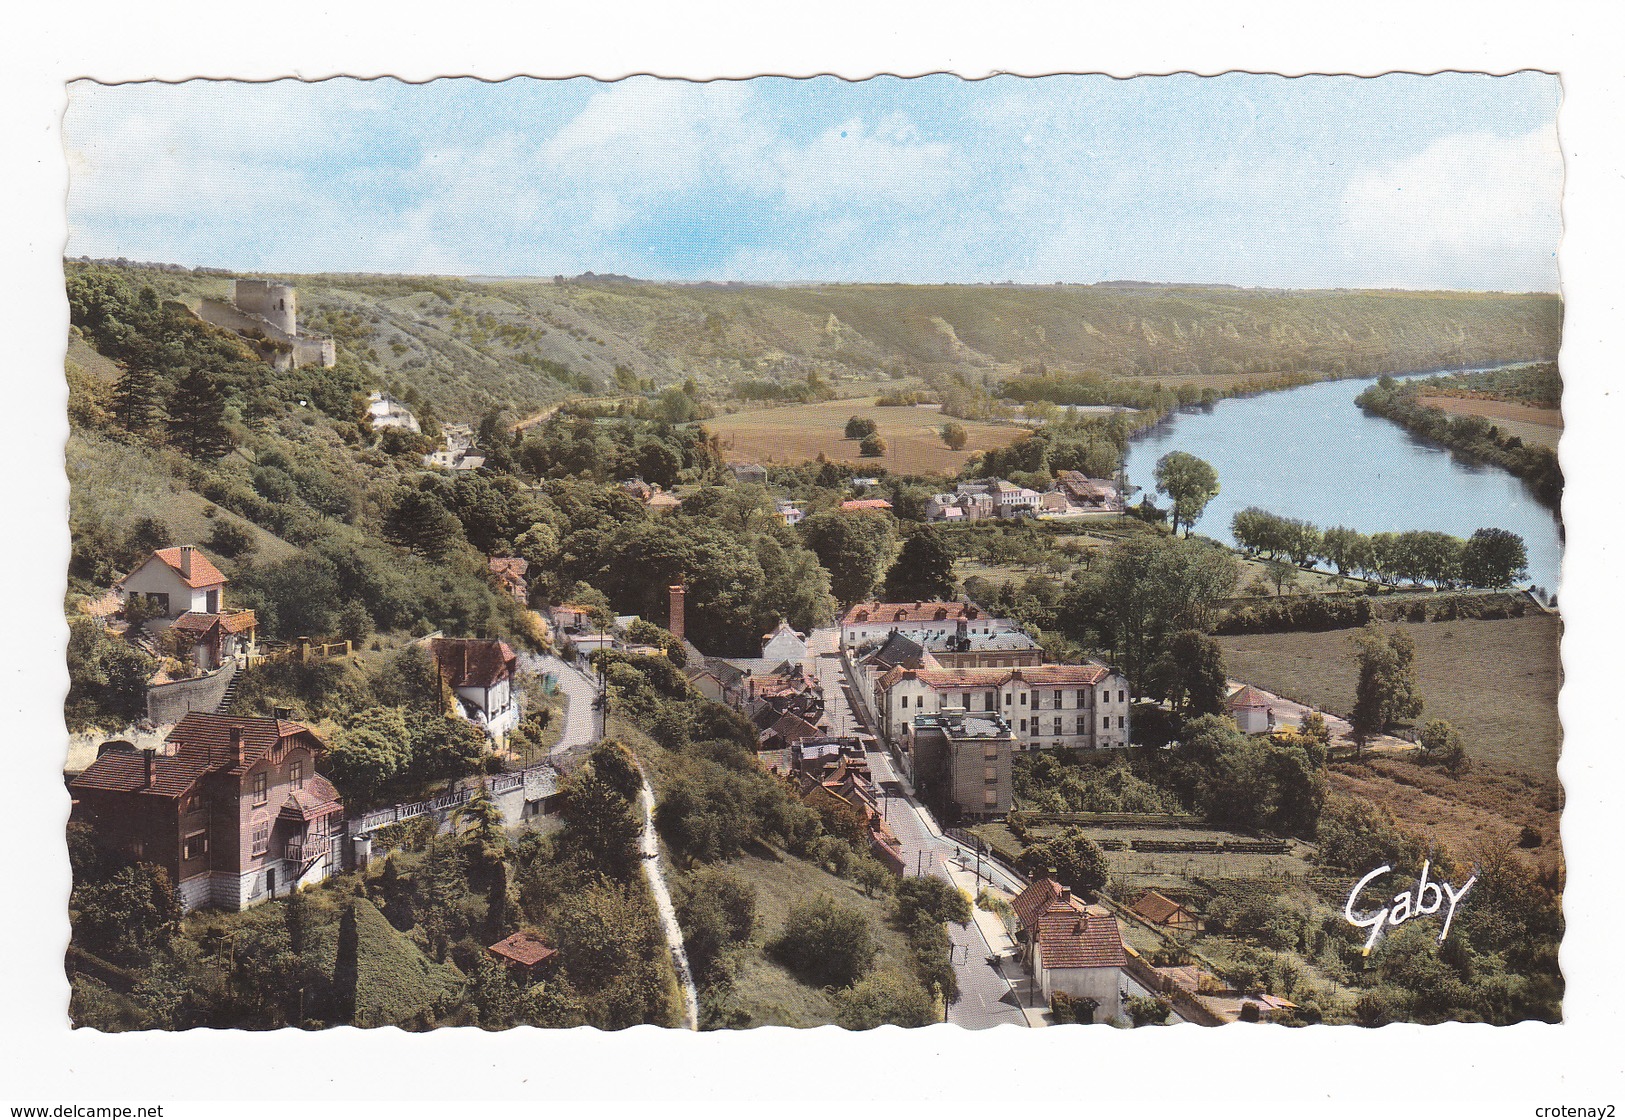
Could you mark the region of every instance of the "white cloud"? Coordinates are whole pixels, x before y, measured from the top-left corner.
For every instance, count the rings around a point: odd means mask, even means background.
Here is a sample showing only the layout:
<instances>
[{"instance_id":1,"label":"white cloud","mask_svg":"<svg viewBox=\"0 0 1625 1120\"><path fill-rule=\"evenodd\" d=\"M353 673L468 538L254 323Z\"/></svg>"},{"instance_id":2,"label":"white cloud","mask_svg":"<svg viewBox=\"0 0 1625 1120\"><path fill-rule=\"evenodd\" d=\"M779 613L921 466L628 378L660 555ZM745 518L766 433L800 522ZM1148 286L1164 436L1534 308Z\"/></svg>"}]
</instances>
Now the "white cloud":
<instances>
[{"instance_id":1,"label":"white cloud","mask_svg":"<svg viewBox=\"0 0 1625 1120\"><path fill-rule=\"evenodd\" d=\"M1420 153L1354 180L1342 197L1339 231L1345 252L1353 260L1364 261L1370 283L1389 281L1407 286L1495 289L1549 289L1556 286L1556 253L1561 235L1562 157L1554 131L1543 129L1508 138L1479 132L1442 137Z\"/></svg>"}]
</instances>

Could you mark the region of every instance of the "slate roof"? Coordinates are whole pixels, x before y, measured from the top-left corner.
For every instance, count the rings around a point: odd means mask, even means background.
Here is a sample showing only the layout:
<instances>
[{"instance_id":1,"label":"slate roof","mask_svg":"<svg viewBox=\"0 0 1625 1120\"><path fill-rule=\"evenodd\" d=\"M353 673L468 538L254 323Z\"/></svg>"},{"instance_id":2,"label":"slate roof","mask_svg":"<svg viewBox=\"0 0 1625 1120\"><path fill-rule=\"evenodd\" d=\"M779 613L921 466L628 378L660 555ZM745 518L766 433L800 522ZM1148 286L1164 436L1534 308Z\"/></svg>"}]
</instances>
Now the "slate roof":
<instances>
[{"instance_id":1,"label":"slate roof","mask_svg":"<svg viewBox=\"0 0 1625 1120\"><path fill-rule=\"evenodd\" d=\"M818 727L794 714L785 714L762 732L761 738L765 740L776 737L788 743L801 739L818 736L822 734Z\"/></svg>"},{"instance_id":2,"label":"slate roof","mask_svg":"<svg viewBox=\"0 0 1625 1120\"><path fill-rule=\"evenodd\" d=\"M1074 687L1095 684L1112 674L1112 668L1097 663L1085 665L1046 665L1009 668L984 668L972 667L919 669L897 666L887 671L878 682L879 689L888 690L902 679L916 679L938 690L992 688L1015 682L1030 686L1051 686Z\"/></svg>"},{"instance_id":3,"label":"slate roof","mask_svg":"<svg viewBox=\"0 0 1625 1120\"><path fill-rule=\"evenodd\" d=\"M493 639L467 639L435 638L431 644L441 675L451 687L489 688L502 681L511 678L517 666L517 655L506 643Z\"/></svg>"},{"instance_id":4,"label":"slate roof","mask_svg":"<svg viewBox=\"0 0 1625 1120\"><path fill-rule=\"evenodd\" d=\"M898 632L892 632L882 645L867 657L865 661L883 672L899 666L910 668L931 668L938 667L935 661L920 643Z\"/></svg>"}]
</instances>

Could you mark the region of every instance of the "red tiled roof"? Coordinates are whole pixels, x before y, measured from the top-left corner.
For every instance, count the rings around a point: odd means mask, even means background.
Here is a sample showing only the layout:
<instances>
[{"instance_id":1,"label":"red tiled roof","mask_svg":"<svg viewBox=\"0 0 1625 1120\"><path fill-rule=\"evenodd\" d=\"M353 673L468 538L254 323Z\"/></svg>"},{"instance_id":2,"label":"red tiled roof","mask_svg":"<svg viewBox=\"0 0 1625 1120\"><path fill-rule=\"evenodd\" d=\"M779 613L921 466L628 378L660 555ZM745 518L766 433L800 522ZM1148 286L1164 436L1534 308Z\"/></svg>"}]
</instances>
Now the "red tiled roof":
<instances>
[{"instance_id":1,"label":"red tiled roof","mask_svg":"<svg viewBox=\"0 0 1625 1120\"><path fill-rule=\"evenodd\" d=\"M1041 963L1045 969L1061 969L1124 968L1127 962L1116 918L1110 915L1073 910L1069 912L1055 911L1040 917L1037 934Z\"/></svg>"},{"instance_id":2,"label":"red tiled roof","mask_svg":"<svg viewBox=\"0 0 1625 1120\"><path fill-rule=\"evenodd\" d=\"M226 583L225 577L203 553L201 549L191 547L191 576L184 575L181 568L182 550L179 546L156 550L153 555L170 567L193 589Z\"/></svg>"},{"instance_id":3,"label":"red tiled roof","mask_svg":"<svg viewBox=\"0 0 1625 1120\"><path fill-rule=\"evenodd\" d=\"M254 629L257 623L254 610L240 610L218 614L189 611L176 618L172 624L174 627L204 635L218 624L225 633L239 633Z\"/></svg>"},{"instance_id":4,"label":"red tiled roof","mask_svg":"<svg viewBox=\"0 0 1625 1120\"><path fill-rule=\"evenodd\" d=\"M843 625L868 622L879 623L904 622L975 620L986 616L986 612L974 603L964 602L926 601L907 603L888 603L876 601L855 603L842 618Z\"/></svg>"},{"instance_id":5,"label":"red tiled roof","mask_svg":"<svg viewBox=\"0 0 1625 1120\"><path fill-rule=\"evenodd\" d=\"M1252 708L1267 708L1274 702L1251 685L1245 685L1229 696L1225 705L1227 710L1236 710Z\"/></svg>"},{"instance_id":6,"label":"red tiled roof","mask_svg":"<svg viewBox=\"0 0 1625 1120\"><path fill-rule=\"evenodd\" d=\"M301 724L261 717L235 717L196 712L188 713L166 737L166 742L174 745L174 753L154 755L152 786L146 784L146 761L141 751L110 750L70 782L70 788L122 792L146 791L159 796L178 797L186 793L204 775L213 772L240 774L260 760L281 741L299 735L308 735L318 747L321 743ZM241 729L245 758L240 766L232 755L232 730Z\"/></svg>"},{"instance_id":7,"label":"red tiled roof","mask_svg":"<svg viewBox=\"0 0 1625 1120\"><path fill-rule=\"evenodd\" d=\"M788 742L793 742L800 739L813 737L821 734L819 728L795 714L785 714L763 732L763 739L776 736Z\"/></svg>"},{"instance_id":8,"label":"red tiled roof","mask_svg":"<svg viewBox=\"0 0 1625 1120\"><path fill-rule=\"evenodd\" d=\"M1161 924L1182 911L1188 914L1188 909L1155 891L1148 891L1130 908L1133 912L1152 922Z\"/></svg>"},{"instance_id":9,"label":"red tiled roof","mask_svg":"<svg viewBox=\"0 0 1625 1120\"><path fill-rule=\"evenodd\" d=\"M489 947L488 951L500 958L527 967L532 967L556 956L557 950L549 945L538 935L530 931L522 930Z\"/></svg>"},{"instance_id":10,"label":"red tiled roof","mask_svg":"<svg viewBox=\"0 0 1625 1120\"><path fill-rule=\"evenodd\" d=\"M516 654L506 643L493 639L465 639L435 638L431 644L441 675L452 688L467 687L488 688L511 677L517 665Z\"/></svg>"},{"instance_id":11,"label":"red tiled roof","mask_svg":"<svg viewBox=\"0 0 1625 1120\"><path fill-rule=\"evenodd\" d=\"M1116 919L1108 913L1093 909L1066 893L1061 884L1046 876L1035 881L1011 902L1023 928L1036 937L1043 966L1048 969L1126 967L1126 957Z\"/></svg>"}]
</instances>

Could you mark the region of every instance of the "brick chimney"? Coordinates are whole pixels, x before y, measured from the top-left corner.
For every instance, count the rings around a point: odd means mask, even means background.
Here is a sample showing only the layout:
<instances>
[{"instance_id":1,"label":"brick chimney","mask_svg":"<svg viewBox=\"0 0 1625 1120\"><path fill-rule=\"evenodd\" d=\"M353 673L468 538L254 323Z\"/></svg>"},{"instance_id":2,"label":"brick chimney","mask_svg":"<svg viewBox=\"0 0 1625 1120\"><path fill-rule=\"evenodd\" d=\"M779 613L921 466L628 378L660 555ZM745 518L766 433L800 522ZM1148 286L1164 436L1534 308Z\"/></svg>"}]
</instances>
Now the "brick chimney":
<instances>
[{"instance_id":1,"label":"brick chimney","mask_svg":"<svg viewBox=\"0 0 1625 1120\"><path fill-rule=\"evenodd\" d=\"M154 780L155 761L156 751L152 748L143 749L144 763L144 774L143 789L149 789L153 786Z\"/></svg>"},{"instance_id":2,"label":"brick chimney","mask_svg":"<svg viewBox=\"0 0 1625 1120\"><path fill-rule=\"evenodd\" d=\"M233 727L230 732L231 752L230 756L235 765L242 765L245 760L245 747L243 731L242 727Z\"/></svg>"},{"instance_id":3,"label":"brick chimney","mask_svg":"<svg viewBox=\"0 0 1625 1120\"><path fill-rule=\"evenodd\" d=\"M179 566L182 576L188 579L192 578L192 566L194 546L190 545L182 545L179 549L180 562Z\"/></svg>"},{"instance_id":4,"label":"brick chimney","mask_svg":"<svg viewBox=\"0 0 1625 1120\"><path fill-rule=\"evenodd\" d=\"M685 601L686 591L684 585L680 583L669 586L669 621L667 629L681 642L685 637Z\"/></svg>"},{"instance_id":5,"label":"brick chimney","mask_svg":"<svg viewBox=\"0 0 1625 1120\"><path fill-rule=\"evenodd\" d=\"M1064 904L1070 904L1072 895L1070 888L1062 887L1060 894L1060 901Z\"/></svg>"}]
</instances>

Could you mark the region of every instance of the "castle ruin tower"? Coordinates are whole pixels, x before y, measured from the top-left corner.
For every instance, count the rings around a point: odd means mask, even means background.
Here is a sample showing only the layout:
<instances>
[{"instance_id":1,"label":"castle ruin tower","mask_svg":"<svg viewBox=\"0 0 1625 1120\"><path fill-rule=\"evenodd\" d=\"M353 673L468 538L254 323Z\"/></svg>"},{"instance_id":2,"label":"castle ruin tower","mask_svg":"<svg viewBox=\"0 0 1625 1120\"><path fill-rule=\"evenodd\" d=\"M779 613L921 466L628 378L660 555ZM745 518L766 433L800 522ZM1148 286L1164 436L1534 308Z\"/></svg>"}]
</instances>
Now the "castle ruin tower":
<instances>
[{"instance_id":1,"label":"castle ruin tower","mask_svg":"<svg viewBox=\"0 0 1625 1120\"><path fill-rule=\"evenodd\" d=\"M292 286L260 280L237 279L235 283L235 305L246 313L260 316L284 332L290 337L297 336L297 319L295 290Z\"/></svg>"}]
</instances>

